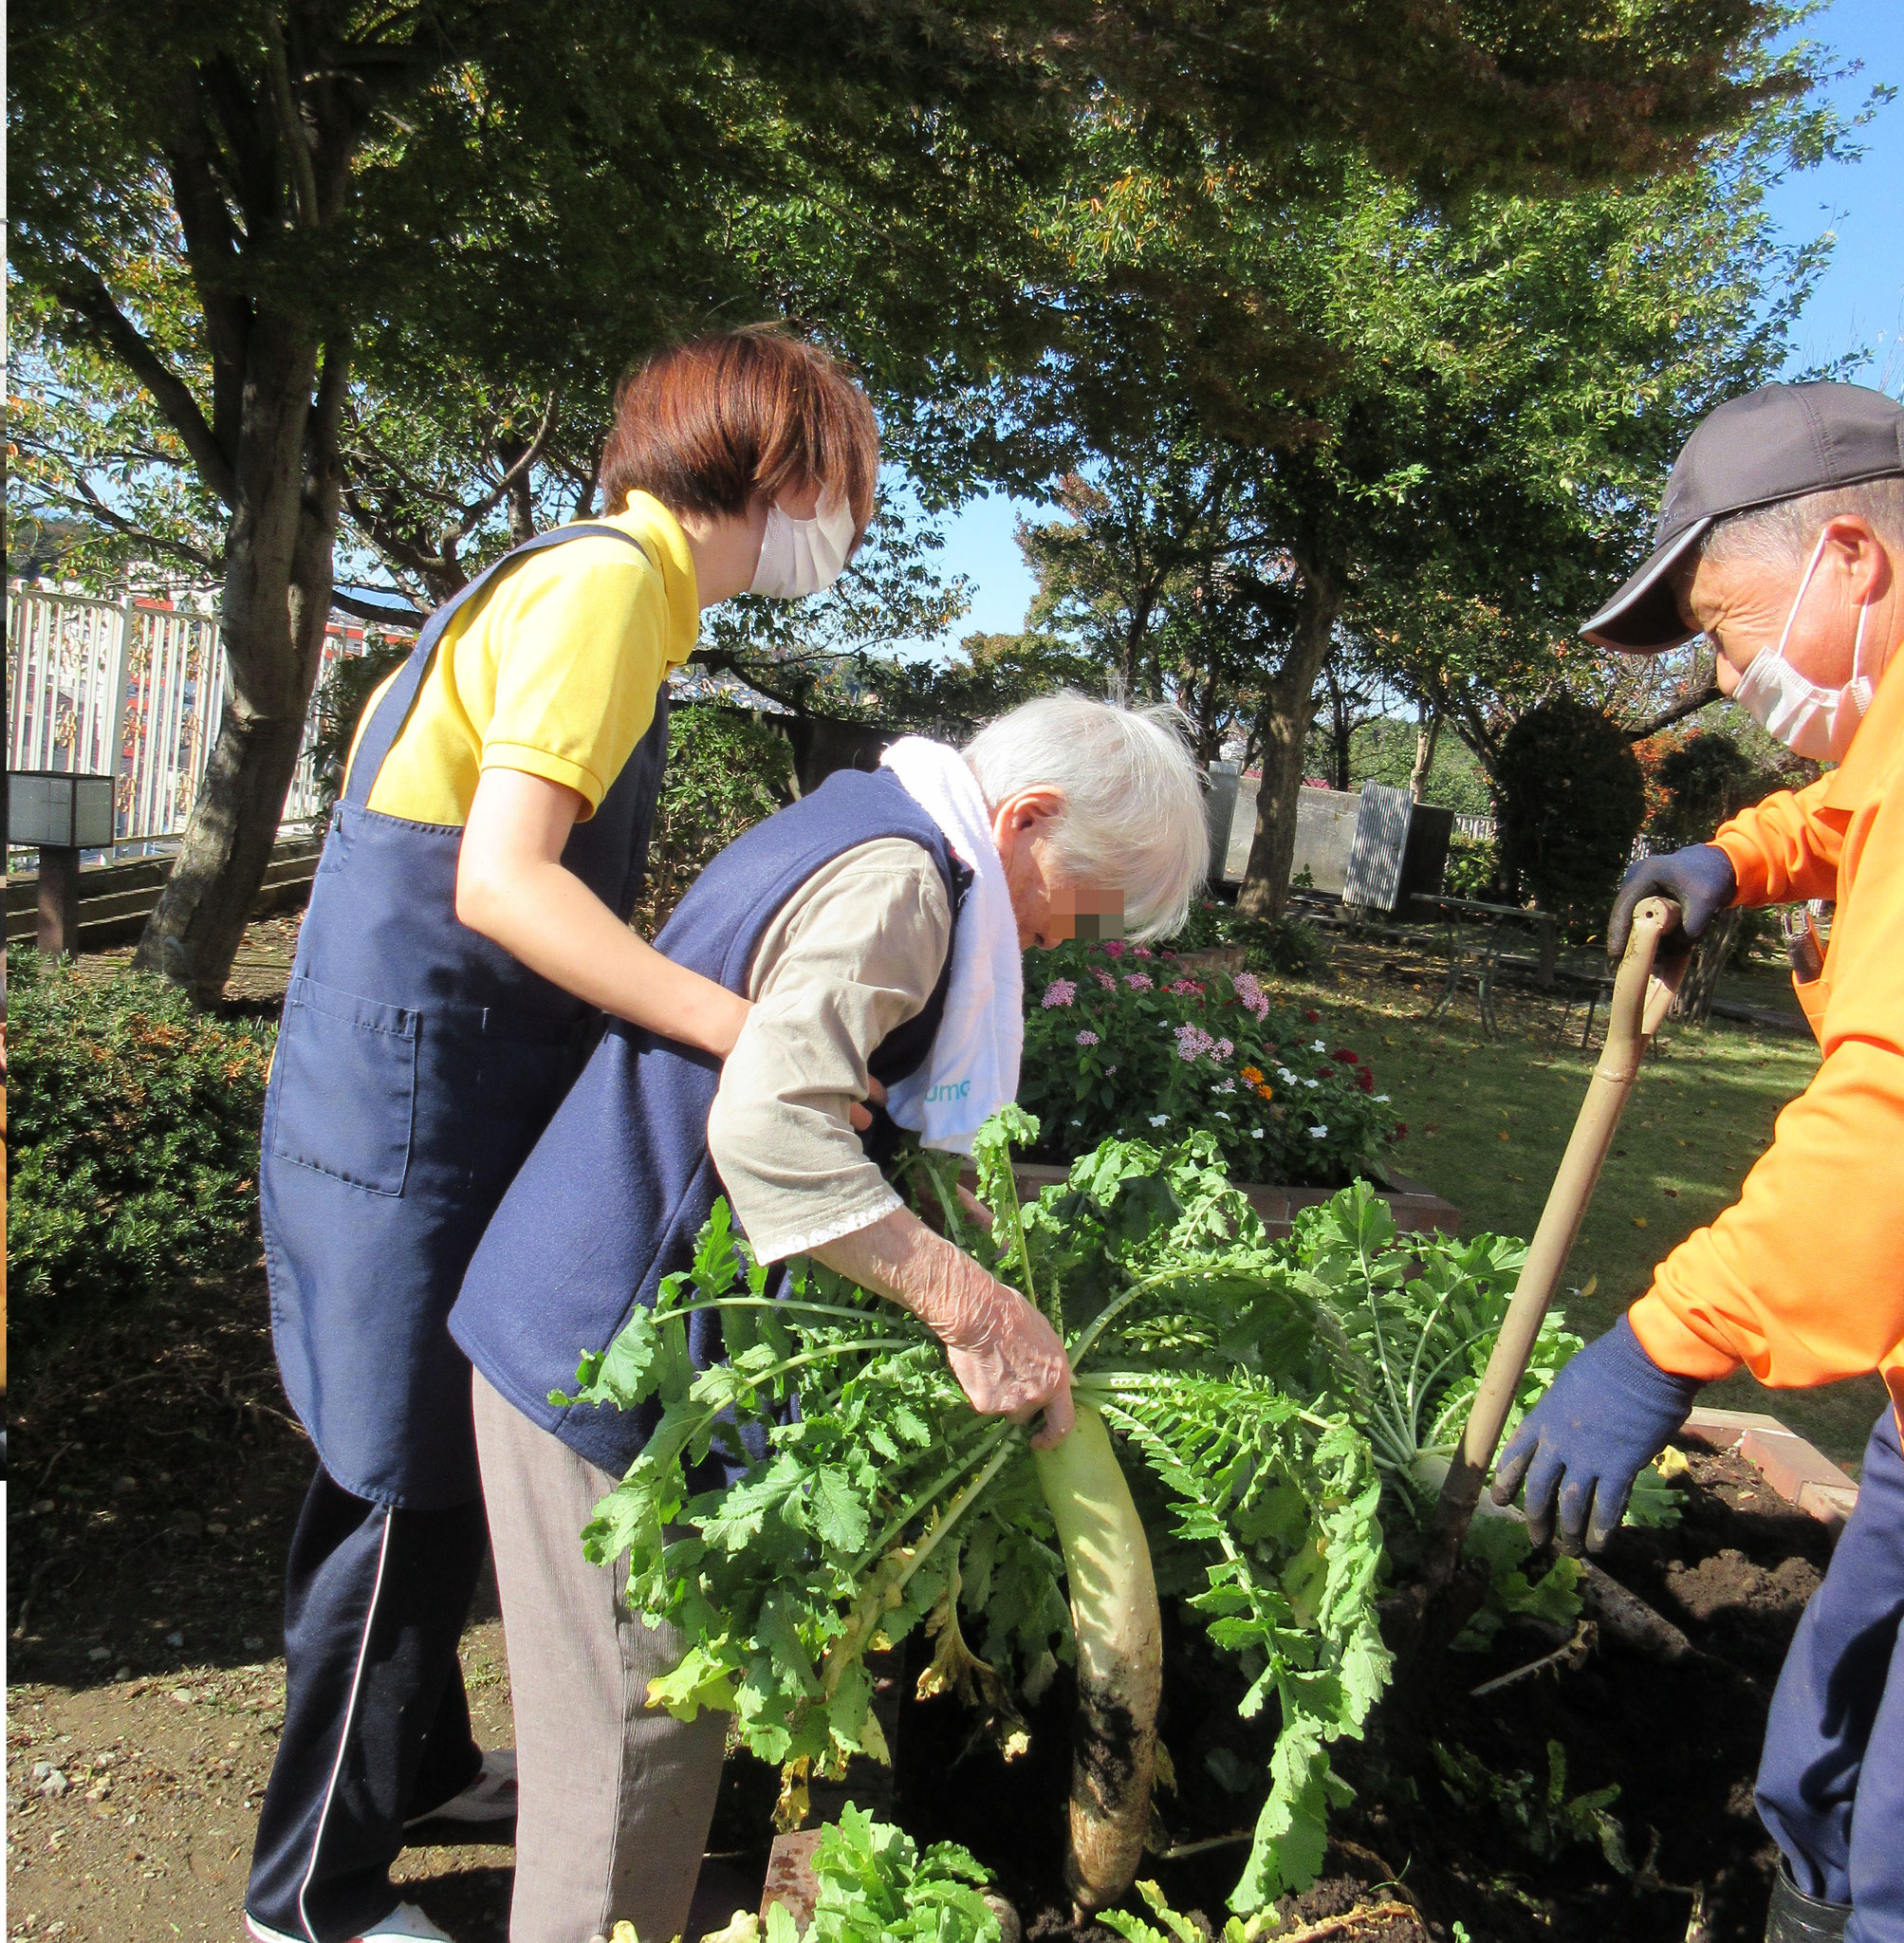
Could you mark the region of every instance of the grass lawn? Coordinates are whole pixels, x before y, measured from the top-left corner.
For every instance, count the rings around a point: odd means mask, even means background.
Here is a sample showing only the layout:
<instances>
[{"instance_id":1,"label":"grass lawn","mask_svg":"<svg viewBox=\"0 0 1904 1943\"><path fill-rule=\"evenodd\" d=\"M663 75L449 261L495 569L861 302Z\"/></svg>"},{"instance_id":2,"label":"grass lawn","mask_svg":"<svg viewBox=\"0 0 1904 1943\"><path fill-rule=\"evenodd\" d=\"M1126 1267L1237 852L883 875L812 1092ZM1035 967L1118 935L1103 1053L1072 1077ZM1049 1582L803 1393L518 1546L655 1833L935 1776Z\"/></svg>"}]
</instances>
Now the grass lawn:
<instances>
[{"instance_id":1,"label":"grass lawn","mask_svg":"<svg viewBox=\"0 0 1904 1943\"><path fill-rule=\"evenodd\" d=\"M1531 996L1497 1000L1504 1036L1485 1041L1470 997L1436 1024L1421 1018L1440 990L1440 968L1432 955L1383 946L1336 942L1334 984L1281 981L1283 993L1322 1012L1326 1033L1364 1053L1410 1128L1395 1164L1460 1208L1463 1231L1531 1235L1586 1090L1597 1050L1579 1051L1581 1013L1555 1046L1556 1009ZM1715 1021L1704 1029L1669 1026L1661 1039L1662 1057L1644 1064L1587 1212L1558 1297L1574 1329L1591 1339L1649 1287L1655 1262L1736 1198L1744 1176L1770 1140L1776 1113L1807 1084L1819 1063L1813 1041ZM1769 1392L1744 1373L1703 1393L1710 1405L1772 1413L1853 1470L1886 1394L1876 1375L1811 1392ZM1792 1009L1789 982L1765 980L1750 1000Z\"/></svg>"}]
</instances>

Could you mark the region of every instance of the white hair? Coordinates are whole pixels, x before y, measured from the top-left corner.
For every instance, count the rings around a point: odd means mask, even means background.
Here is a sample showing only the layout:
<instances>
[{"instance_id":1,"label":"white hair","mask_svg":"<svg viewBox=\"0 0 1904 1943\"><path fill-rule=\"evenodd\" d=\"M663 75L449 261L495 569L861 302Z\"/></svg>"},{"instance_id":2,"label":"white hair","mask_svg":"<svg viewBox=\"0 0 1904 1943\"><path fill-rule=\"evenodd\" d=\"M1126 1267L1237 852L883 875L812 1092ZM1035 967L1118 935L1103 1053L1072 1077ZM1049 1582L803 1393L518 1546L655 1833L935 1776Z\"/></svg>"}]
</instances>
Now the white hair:
<instances>
[{"instance_id":1,"label":"white hair","mask_svg":"<svg viewBox=\"0 0 1904 1943\"><path fill-rule=\"evenodd\" d=\"M1204 783L1179 712L1166 705L1134 710L1067 691L1028 701L984 728L962 752L993 807L1020 791L1042 786L1062 790L1066 810L1051 835L1058 866L1071 879L1122 889L1127 935L1136 940L1170 935L1182 926L1192 898L1208 873L1210 840L1203 800Z\"/></svg>"},{"instance_id":2,"label":"white hair","mask_svg":"<svg viewBox=\"0 0 1904 1943\"><path fill-rule=\"evenodd\" d=\"M1839 488L1801 494L1720 518L1706 533L1696 550L1697 558L1721 563L1747 559L1802 571L1824 524L1841 515L1862 516L1893 546L1904 546L1904 474L1890 474Z\"/></svg>"}]
</instances>

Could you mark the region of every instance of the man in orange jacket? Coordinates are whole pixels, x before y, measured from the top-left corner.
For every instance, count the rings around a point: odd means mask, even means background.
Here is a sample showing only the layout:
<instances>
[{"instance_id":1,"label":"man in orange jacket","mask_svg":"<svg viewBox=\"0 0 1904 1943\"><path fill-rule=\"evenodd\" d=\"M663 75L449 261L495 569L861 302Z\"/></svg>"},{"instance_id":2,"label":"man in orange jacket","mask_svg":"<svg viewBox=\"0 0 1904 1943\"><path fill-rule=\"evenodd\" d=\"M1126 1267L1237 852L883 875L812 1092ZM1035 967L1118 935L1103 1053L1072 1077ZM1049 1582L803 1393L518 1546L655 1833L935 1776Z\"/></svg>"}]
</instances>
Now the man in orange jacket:
<instances>
[{"instance_id":1,"label":"man in orange jacket","mask_svg":"<svg viewBox=\"0 0 1904 1943\"><path fill-rule=\"evenodd\" d=\"M1840 383L1767 386L1714 410L1694 432L1667 483L1653 556L1581 632L1613 649L1658 653L1703 633L1714 646L1718 685L1797 752L1838 767L1803 791L1778 793L1724 824L1710 843L1643 860L1628 872L1609 927L1609 949L1620 950L1641 897L1673 897L1694 936L1721 907L1834 900L1828 944L1808 924L1792 950L1798 995L1824 1055L1811 1086L1779 1116L1773 1143L1748 1175L1739 1200L1659 1264L1653 1286L1613 1330L1576 1356L1504 1452L1493 1492L1505 1504L1524 1481L1530 1529L1597 1547L1618 1523L1635 1475L1683 1422L1699 1385L1745 1366L1769 1386L1806 1387L1876 1369L1892 1392L1864 1454L1859 1500L1793 1642L1770 1711L1756 1801L1784 1858L1766 1931L1768 1942L1843 1936L1851 1943L1904 1943L1904 408L1879 393Z\"/></svg>"}]
</instances>

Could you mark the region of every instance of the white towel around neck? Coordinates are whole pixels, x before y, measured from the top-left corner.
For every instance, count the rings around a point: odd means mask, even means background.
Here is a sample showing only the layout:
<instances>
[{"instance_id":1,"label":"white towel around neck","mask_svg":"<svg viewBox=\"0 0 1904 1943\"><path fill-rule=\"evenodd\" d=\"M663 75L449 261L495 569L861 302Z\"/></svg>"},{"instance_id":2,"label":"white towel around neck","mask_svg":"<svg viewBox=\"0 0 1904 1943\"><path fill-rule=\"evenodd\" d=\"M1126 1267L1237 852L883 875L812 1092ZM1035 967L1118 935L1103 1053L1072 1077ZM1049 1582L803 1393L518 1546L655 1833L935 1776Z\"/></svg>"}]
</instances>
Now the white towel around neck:
<instances>
[{"instance_id":1,"label":"white towel around neck","mask_svg":"<svg viewBox=\"0 0 1904 1943\"><path fill-rule=\"evenodd\" d=\"M992 820L976 779L959 752L924 737L906 735L888 748L880 760L937 825L955 855L975 876L954 928L951 973L943 1014L926 1060L915 1073L890 1087L887 1109L898 1124L919 1134L926 1148L970 1154L973 1136L990 1115L1016 1097L1024 1045L1022 956L1005 873L992 838Z\"/></svg>"}]
</instances>

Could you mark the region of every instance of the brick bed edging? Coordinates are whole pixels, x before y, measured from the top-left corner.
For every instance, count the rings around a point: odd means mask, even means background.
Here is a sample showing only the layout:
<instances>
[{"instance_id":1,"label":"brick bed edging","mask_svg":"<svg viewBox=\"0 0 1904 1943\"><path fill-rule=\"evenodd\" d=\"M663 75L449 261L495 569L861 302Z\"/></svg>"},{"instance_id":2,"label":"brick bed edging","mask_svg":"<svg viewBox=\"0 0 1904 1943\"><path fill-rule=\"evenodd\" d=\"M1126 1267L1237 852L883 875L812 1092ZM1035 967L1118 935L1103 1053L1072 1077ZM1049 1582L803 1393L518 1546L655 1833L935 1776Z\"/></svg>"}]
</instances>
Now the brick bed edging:
<instances>
[{"instance_id":1,"label":"brick bed edging","mask_svg":"<svg viewBox=\"0 0 1904 1943\"><path fill-rule=\"evenodd\" d=\"M1683 1434L1717 1450L1729 1451L1756 1469L1771 1490L1797 1508L1828 1525L1841 1527L1858 1501L1858 1489L1856 1482L1813 1445L1768 1415L1696 1407L1688 1417Z\"/></svg>"}]
</instances>

